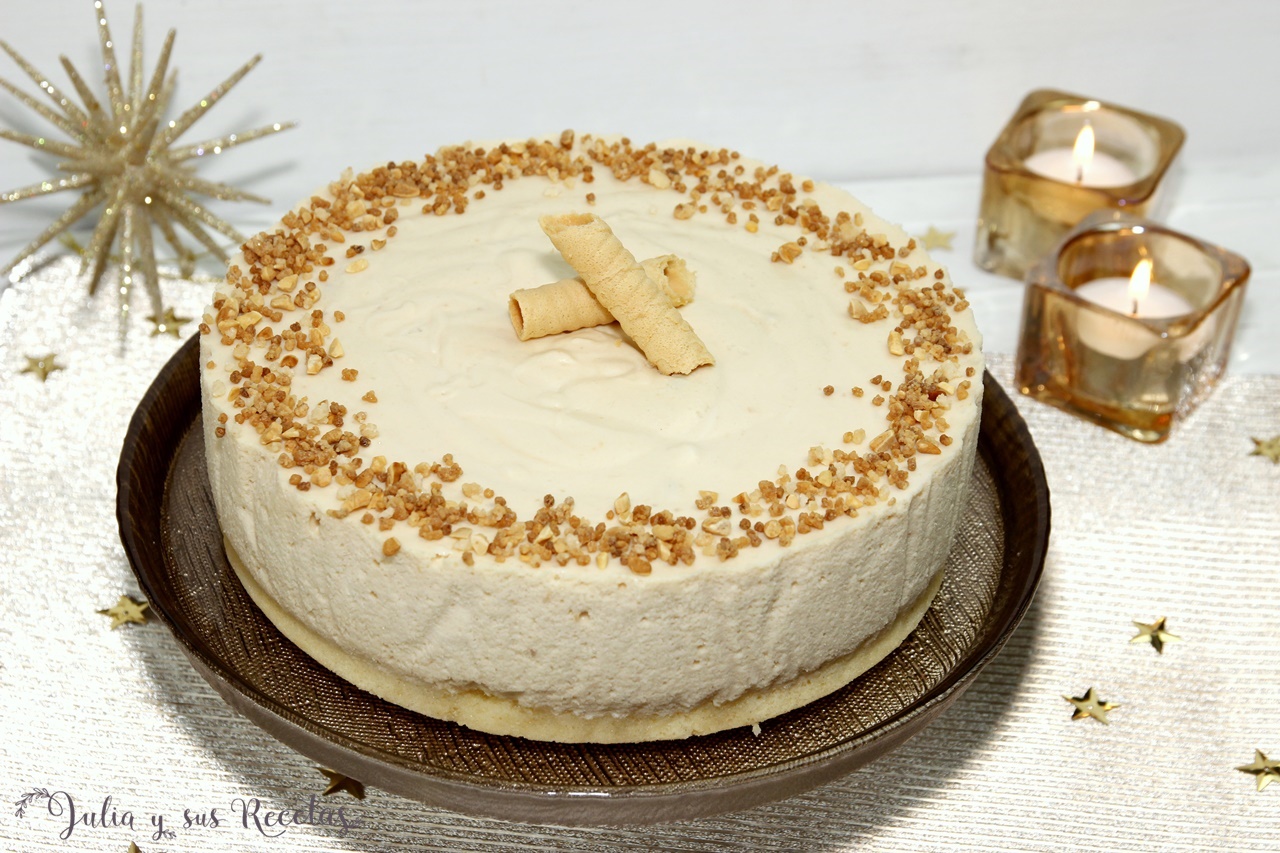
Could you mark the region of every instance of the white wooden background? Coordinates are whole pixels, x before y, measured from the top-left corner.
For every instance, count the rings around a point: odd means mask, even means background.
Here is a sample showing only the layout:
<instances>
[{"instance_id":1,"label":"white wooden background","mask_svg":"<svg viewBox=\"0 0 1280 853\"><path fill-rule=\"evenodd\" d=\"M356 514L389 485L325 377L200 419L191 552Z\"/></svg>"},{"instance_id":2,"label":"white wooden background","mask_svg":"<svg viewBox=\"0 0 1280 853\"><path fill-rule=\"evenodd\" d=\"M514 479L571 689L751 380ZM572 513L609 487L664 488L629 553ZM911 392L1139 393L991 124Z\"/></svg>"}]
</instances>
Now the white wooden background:
<instances>
[{"instance_id":1,"label":"white wooden background","mask_svg":"<svg viewBox=\"0 0 1280 853\"><path fill-rule=\"evenodd\" d=\"M452 2L369 0L358 4L308 0L151 0L146 6L149 64L169 27L178 29L174 60L181 73L177 102L191 102L253 53L266 55L238 92L201 123L205 130L231 130L281 118L299 119L304 129L247 157L240 152L218 171L248 181L282 200L330 177L334 164L414 156L461 139L517 136L572 127L650 138L683 136L727 145L832 180L974 171L999 127L1028 89L1056 86L1176 118L1188 130L1187 163L1273 155L1280 128L1276 86L1280 81L1280 4L1257 0L1084 0L1072 3L995 0L871 3L661 0L632 4L572 0ZM60 52L88 71L97 55L90 0L3 0L0 35L61 83ZM128 44L133 8L122 0L107 0L116 41ZM39 172L25 158L8 151L0 176L5 185ZM7 94L0 103L0 120L9 127L29 122ZM5 59L5 77L21 74Z\"/></svg>"},{"instance_id":2,"label":"white wooden background","mask_svg":"<svg viewBox=\"0 0 1280 853\"><path fill-rule=\"evenodd\" d=\"M640 5L572 0L454 2L282 0L152 0L145 8L148 70L169 27L178 31L172 62L180 71L175 110L193 103L256 52L264 61L183 139L193 141L281 120L297 120L300 128L209 159L200 172L272 198L276 206L213 205L245 232L272 223L275 213L351 165L360 168L389 159L418 158L444 144L577 129L647 140L680 137L721 145L851 189L885 215L918 233L931 225L957 232L953 252L939 256L971 290L991 351L1015 349L1021 294L1019 283L987 275L972 265L971 250L984 152L1025 93L1044 86L1072 91L1170 117L1187 129L1182 182L1170 223L1244 254L1254 265L1254 281L1232 364L1240 372L1280 372L1279 304L1261 291L1280 286L1280 187L1279 4L1260 0L1083 0L1074 4L988 0L873 3L653 0ZM90 0L0 0L0 35L59 85L68 83L56 58L64 53L98 85L95 15ZM0 206L0 252L9 257L70 202L67 196ZM51 160L0 140L0 189L42 179ZM0 126L45 133L43 122L6 93L0 93ZM109 0L107 10L117 45L129 45L133 7ZM34 93L16 65L0 56L0 74Z\"/></svg>"}]
</instances>

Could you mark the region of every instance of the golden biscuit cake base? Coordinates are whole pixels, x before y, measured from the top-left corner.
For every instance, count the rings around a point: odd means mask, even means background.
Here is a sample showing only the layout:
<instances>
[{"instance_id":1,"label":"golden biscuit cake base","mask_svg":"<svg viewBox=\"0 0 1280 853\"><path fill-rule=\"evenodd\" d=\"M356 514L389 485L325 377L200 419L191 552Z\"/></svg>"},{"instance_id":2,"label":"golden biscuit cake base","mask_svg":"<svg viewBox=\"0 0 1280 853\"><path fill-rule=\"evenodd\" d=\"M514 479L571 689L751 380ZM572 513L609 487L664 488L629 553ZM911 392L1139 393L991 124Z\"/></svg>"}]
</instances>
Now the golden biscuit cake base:
<instances>
[{"instance_id":1,"label":"golden biscuit cake base","mask_svg":"<svg viewBox=\"0 0 1280 853\"><path fill-rule=\"evenodd\" d=\"M623 743L686 738L758 723L803 706L845 686L892 652L916 628L941 585L944 570L939 569L919 597L902 609L891 623L850 653L786 683L748 691L736 699L719 705L708 701L688 711L662 715L603 716L589 719L569 713L526 707L512 699L488 695L478 690L454 692L411 681L384 669L374 662L353 655L321 636L287 612L260 586L229 542L223 540L229 562L251 599L283 635L320 664L358 687L395 704L430 717L450 721L491 734L565 743Z\"/></svg>"}]
</instances>

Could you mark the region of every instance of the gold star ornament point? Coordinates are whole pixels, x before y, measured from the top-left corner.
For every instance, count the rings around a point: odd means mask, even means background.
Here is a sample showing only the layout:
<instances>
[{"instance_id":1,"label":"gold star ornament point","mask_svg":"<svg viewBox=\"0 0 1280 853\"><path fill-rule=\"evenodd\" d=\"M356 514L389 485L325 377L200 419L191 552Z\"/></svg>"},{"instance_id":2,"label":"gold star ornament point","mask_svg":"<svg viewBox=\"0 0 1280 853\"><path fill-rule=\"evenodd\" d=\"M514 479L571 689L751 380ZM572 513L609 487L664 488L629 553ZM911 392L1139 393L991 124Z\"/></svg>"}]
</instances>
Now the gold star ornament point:
<instances>
[{"instance_id":1,"label":"gold star ornament point","mask_svg":"<svg viewBox=\"0 0 1280 853\"><path fill-rule=\"evenodd\" d=\"M1158 653L1162 655L1164 645L1173 642L1179 642L1181 638L1165 630L1166 618L1161 616L1156 622L1149 624L1136 621L1132 623L1140 632L1129 641L1133 643L1148 642Z\"/></svg>"},{"instance_id":2,"label":"gold star ornament point","mask_svg":"<svg viewBox=\"0 0 1280 853\"><path fill-rule=\"evenodd\" d=\"M1256 791L1262 791L1273 781L1280 781L1280 760L1270 760L1262 751L1255 749L1255 760L1250 764L1240 766L1236 768L1239 772L1247 773L1256 777Z\"/></svg>"},{"instance_id":3,"label":"gold star ornament point","mask_svg":"<svg viewBox=\"0 0 1280 853\"><path fill-rule=\"evenodd\" d=\"M162 334L167 334L175 338L181 338L180 328L193 318L176 315L171 307L166 307L162 314L151 314L146 318L153 326L151 333L152 338Z\"/></svg>"},{"instance_id":4,"label":"gold star ornament point","mask_svg":"<svg viewBox=\"0 0 1280 853\"><path fill-rule=\"evenodd\" d=\"M63 365L57 364L56 360L57 356L53 353L48 353L42 356L25 356L28 364L19 372L23 374L32 373L42 382L46 382L51 373L66 369Z\"/></svg>"},{"instance_id":5,"label":"gold star ornament point","mask_svg":"<svg viewBox=\"0 0 1280 853\"><path fill-rule=\"evenodd\" d=\"M951 250L955 232L948 232L940 231L931 225L926 232L921 238L921 242L926 250Z\"/></svg>"},{"instance_id":6,"label":"gold star ornament point","mask_svg":"<svg viewBox=\"0 0 1280 853\"><path fill-rule=\"evenodd\" d=\"M1076 708L1072 715L1072 720L1092 718L1105 725L1109 724L1107 713L1121 706L1117 704L1106 701L1097 696L1094 688L1090 687L1083 696L1073 697L1064 694L1063 698Z\"/></svg>"},{"instance_id":7,"label":"gold star ornament point","mask_svg":"<svg viewBox=\"0 0 1280 853\"><path fill-rule=\"evenodd\" d=\"M145 611L150 607L146 601L138 602L125 595L121 595L116 604L109 608L98 610L98 614L110 616L112 620L111 629L113 630L127 623L146 624L147 618Z\"/></svg>"},{"instance_id":8,"label":"gold star ornament point","mask_svg":"<svg viewBox=\"0 0 1280 853\"><path fill-rule=\"evenodd\" d=\"M1254 450L1248 455L1255 456L1261 456L1268 459L1276 464L1280 464L1280 435L1276 435L1269 439L1263 440L1255 438L1250 439L1255 443Z\"/></svg>"},{"instance_id":9,"label":"gold star ornament point","mask_svg":"<svg viewBox=\"0 0 1280 853\"><path fill-rule=\"evenodd\" d=\"M127 79L123 79L103 3L97 1L95 8L107 98L99 99L68 59L61 60L72 85L67 91L59 88L8 44L0 42L2 49L52 102L52 107L3 79L0 83L18 100L67 136L67 140L0 129L0 137L58 158L58 173L29 186L0 193L0 205L75 189L81 196L0 271L1 276L60 236L95 209L102 209L93 234L83 252L82 273L88 273L91 295L103 279L114 244L118 244L120 261L118 293L121 316L127 315L132 284L142 283L157 317L164 311L156 264L153 230L171 247L185 270L193 253L178 236L179 228L225 262L226 253L209 231L216 232L240 244L244 239L230 224L212 213L198 197L268 202L229 185L196 177L193 163L236 146L292 127L293 123L281 123L191 144L177 145L178 139L224 96L255 66L260 58L251 59L174 120L163 120L176 84L176 73L168 67L176 31L169 30L150 78L144 74L142 6L137 5Z\"/></svg>"},{"instance_id":10,"label":"gold star ornament point","mask_svg":"<svg viewBox=\"0 0 1280 853\"><path fill-rule=\"evenodd\" d=\"M320 767L320 772L328 778L328 783L322 795L327 796L344 791L357 799L363 800L365 796L364 784L333 769Z\"/></svg>"}]
</instances>

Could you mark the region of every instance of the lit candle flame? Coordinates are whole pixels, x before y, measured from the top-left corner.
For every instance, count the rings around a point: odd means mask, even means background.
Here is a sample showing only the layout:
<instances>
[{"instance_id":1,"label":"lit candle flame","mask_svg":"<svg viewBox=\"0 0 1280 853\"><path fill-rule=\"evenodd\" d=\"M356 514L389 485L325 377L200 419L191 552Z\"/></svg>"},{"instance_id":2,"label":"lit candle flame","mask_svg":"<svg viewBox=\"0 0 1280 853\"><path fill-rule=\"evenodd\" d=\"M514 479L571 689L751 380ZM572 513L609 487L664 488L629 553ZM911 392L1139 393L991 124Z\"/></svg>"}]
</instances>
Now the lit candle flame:
<instances>
[{"instance_id":1,"label":"lit candle flame","mask_svg":"<svg viewBox=\"0 0 1280 853\"><path fill-rule=\"evenodd\" d=\"M1091 123L1086 121L1079 133L1073 147L1073 159L1076 165L1077 183L1082 183L1086 169L1090 166L1094 156L1095 146L1095 135Z\"/></svg>"},{"instance_id":2,"label":"lit candle flame","mask_svg":"<svg viewBox=\"0 0 1280 853\"><path fill-rule=\"evenodd\" d=\"M1129 296L1132 301L1133 308L1131 313L1136 316L1138 313L1140 304L1148 295L1152 276L1153 262L1149 259L1142 259L1136 265L1130 279L1129 286Z\"/></svg>"}]
</instances>

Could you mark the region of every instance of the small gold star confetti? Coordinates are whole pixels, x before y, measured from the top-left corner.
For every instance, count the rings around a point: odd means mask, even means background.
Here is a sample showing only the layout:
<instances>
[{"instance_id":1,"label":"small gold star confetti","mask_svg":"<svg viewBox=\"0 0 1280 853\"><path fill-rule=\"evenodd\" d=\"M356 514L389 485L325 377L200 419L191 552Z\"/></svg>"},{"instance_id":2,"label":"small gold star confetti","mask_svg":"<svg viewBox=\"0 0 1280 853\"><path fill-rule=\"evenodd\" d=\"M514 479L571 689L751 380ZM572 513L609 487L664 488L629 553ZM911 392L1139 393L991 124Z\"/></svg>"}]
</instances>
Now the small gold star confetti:
<instances>
[{"instance_id":1,"label":"small gold star confetti","mask_svg":"<svg viewBox=\"0 0 1280 853\"><path fill-rule=\"evenodd\" d=\"M168 334L175 338L180 338L180 327L192 319L176 315L171 307L166 307L161 315L152 314L146 319L153 324L152 337L162 334Z\"/></svg>"},{"instance_id":2,"label":"small gold star confetti","mask_svg":"<svg viewBox=\"0 0 1280 853\"><path fill-rule=\"evenodd\" d=\"M921 239L923 245L926 250L939 249L948 250L952 249L952 241L955 236L955 232L944 232L930 226Z\"/></svg>"},{"instance_id":3,"label":"small gold star confetti","mask_svg":"<svg viewBox=\"0 0 1280 853\"><path fill-rule=\"evenodd\" d=\"M1181 638L1170 633L1165 630L1166 618L1161 616L1156 622L1149 624L1133 621L1133 625L1139 629L1139 633L1131 639L1130 643L1136 643L1146 641L1150 643L1158 653L1162 654L1163 646L1167 643L1180 641Z\"/></svg>"},{"instance_id":4,"label":"small gold star confetti","mask_svg":"<svg viewBox=\"0 0 1280 853\"><path fill-rule=\"evenodd\" d=\"M1264 441L1256 438L1250 439L1255 443L1255 448L1249 455L1261 456L1270 459L1273 463L1280 464L1280 434Z\"/></svg>"},{"instance_id":5,"label":"small gold star confetti","mask_svg":"<svg viewBox=\"0 0 1280 853\"><path fill-rule=\"evenodd\" d=\"M137 602L125 595L121 595L115 605L107 609L97 610L99 614L111 616L112 620L111 630L113 630L127 623L146 624L147 618L144 612L150 605L146 602Z\"/></svg>"},{"instance_id":6,"label":"small gold star confetti","mask_svg":"<svg viewBox=\"0 0 1280 853\"><path fill-rule=\"evenodd\" d=\"M294 126L280 123L191 144L177 145L177 140L240 81L262 58L256 55L174 120L163 120L176 84L176 73L168 68L176 32L168 32L151 77L144 79L142 5L135 12L128 78L124 81L102 1L94 3L107 96L104 104L65 57L61 59L79 104L5 42L0 47L55 105L53 109L3 79L0 86L70 138L65 140L7 130L0 131L0 137L57 157L60 175L0 194L0 205L69 190L80 190L82 196L20 252L0 273L5 274L101 205L102 212L84 253L81 272L89 274L89 293L94 293L102 279L115 243L120 247L119 309L123 320L129 313L129 294L136 277L145 286L154 315L161 315L163 308L155 257L153 227L172 248L183 270L191 268L194 254L177 236L178 226L225 262L227 254L206 229L211 229L240 244L245 238L191 196L207 196L222 200L268 201L225 184L196 177L192 162Z\"/></svg>"},{"instance_id":7,"label":"small gold star confetti","mask_svg":"<svg viewBox=\"0 0 1280 853\"><path fill-rule=\"evenodd\" d=\"M1255 749L1255 760L1250 764L1237 767L1238 771L1256 776L1257 791L1262 791L1273 781L1280 781L1280 761L1269 760L1265 754L1259 750Z\"/></svg>"},{"instance_id":8,"label":"small gold star confetti","mask_svg":"<svg viewBox=\"0 0 1280 853\"><path fill-rule=\"evenodd\" d=\"M364 784L337 771L326 768L318 768L330 780L323 793L324 797L343 791L358 799L364 800L365 795Z\"/></svg>"},{"instance_id":9,"label":"small gold star confetti","mask_svg":"<svg viewBox=\"0 0 1280 853\"><path fill-rule=\"evenodd\" d=\"M26 356L27 365L19 372L23 374L30 373L37 375L41 382L45 382L50 374L55 371L64 370L65 367L56 363L56 354L49 353L43 356Z\"/></svg>"},{"instance_id":10,"label":"small gold star confetti","mask_svg":"<svg viewBox=\"0 0 1280 853\"><path fill-rule=\"evenodd\" d=\"M131 841L127 853L141 853L140 849L135 845L137 844Z\"/></svg>"},{"instance_id":11,"label":"small gold star confetti","mask_svg":"<svg viewBox=\"0 0 1280 853\"><path fill-rule=\"evenodd\" d=\"M1078 697L1071 697L1064 694L1063 698L1077 708L1072 714L1072 721L1086 718L1092 718L1104 724L1109 724L1107 717L1108 712L1121 706L1117 704L1108 702L1097 697L1094 688L1090 687L1084 696Z\"/></svg>"}]
</instances>

